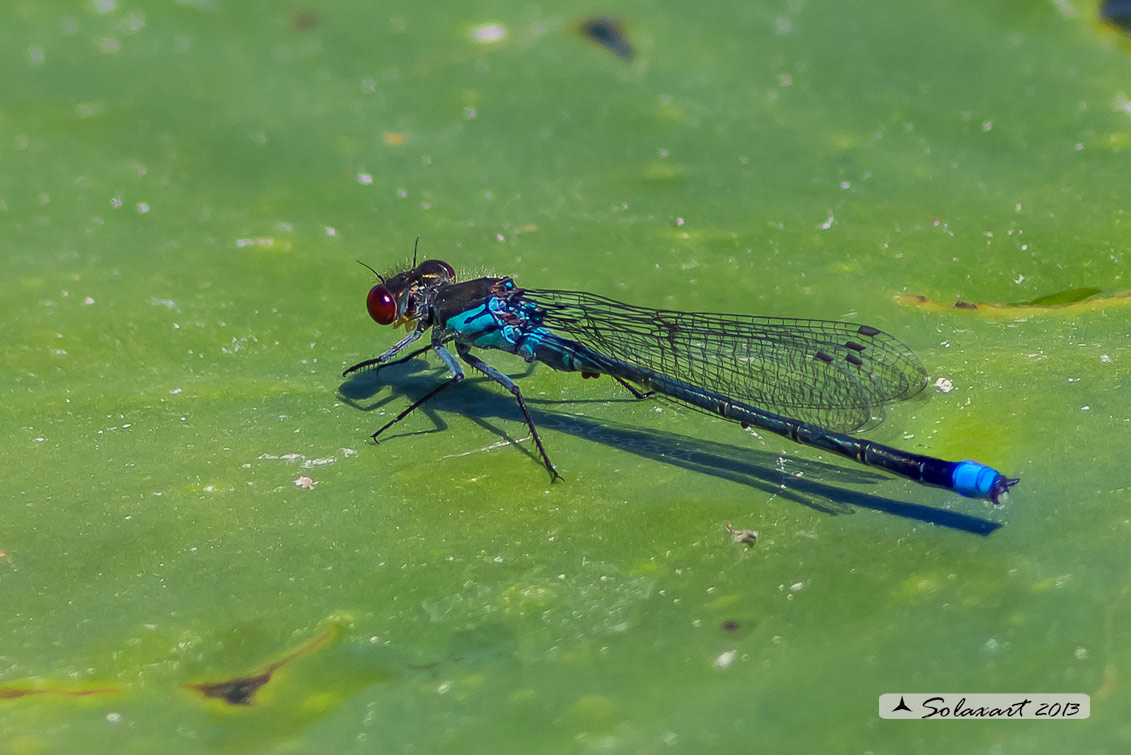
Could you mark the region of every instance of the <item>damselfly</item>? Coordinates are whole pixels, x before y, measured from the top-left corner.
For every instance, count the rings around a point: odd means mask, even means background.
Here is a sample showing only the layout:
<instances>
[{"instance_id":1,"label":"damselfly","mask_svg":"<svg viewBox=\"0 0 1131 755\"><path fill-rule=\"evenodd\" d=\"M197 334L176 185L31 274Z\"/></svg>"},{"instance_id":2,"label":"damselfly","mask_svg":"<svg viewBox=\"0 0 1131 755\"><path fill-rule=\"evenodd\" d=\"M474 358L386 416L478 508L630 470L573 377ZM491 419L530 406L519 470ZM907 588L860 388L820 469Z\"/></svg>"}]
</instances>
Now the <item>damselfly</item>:
<instances>
[{"instance_id":1,"label":"damselfly","mask_svg":"<svg viewBox=\"0 0 1131 755\"><path fill-rule=\"evenodd\" d=\"M667 311L630 305L585 292L519 288L510 277L484 277L459 283L451 266L437 259L414 263L412 269L386 278L382 276L366 297L368 313L378 324L409 327L410 332L382 354L348 368L343 375L405 361L432 349L452 375L372 434L374 439L436 395L463 379L465 372L447 345L467 364L507 389L515 397L542 461L554 480L561 479L547 455L517 383L472 353L472 348L497 349L584 377L610 376L638 398L656 395L850 459L926 485L946 488L968 497L988 499L997 505L1017 480L974 461L951 462L882 445L846 433L868 429L882 421L887 404L912 397L926 385L926 372L915 354L898 339L873 327L845 322ZM430 344L394 362L389 361L432 328Z\"/></svg>"}]
</instances>

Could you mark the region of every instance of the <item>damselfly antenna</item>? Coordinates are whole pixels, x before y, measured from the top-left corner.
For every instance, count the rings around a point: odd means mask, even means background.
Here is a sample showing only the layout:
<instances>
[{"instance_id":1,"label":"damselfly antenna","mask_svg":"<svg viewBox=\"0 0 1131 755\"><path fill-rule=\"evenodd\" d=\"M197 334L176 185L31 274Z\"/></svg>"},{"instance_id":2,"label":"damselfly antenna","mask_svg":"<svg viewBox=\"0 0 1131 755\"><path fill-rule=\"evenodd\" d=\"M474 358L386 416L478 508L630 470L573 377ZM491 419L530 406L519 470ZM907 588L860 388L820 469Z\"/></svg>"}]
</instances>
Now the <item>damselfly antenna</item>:
<instances>
[{"instance_id":1,"label":"damselfly antenna","mask_svg":"<svg viewBox=\"0 0 1131 755\"><path fill-rule=\"evenodd\" d=\"M357 260L358 263L369 270L375 274L382 284L386 283L386 279L379 273L370 266L360 260Z\"/></svg>"}]
</instances>

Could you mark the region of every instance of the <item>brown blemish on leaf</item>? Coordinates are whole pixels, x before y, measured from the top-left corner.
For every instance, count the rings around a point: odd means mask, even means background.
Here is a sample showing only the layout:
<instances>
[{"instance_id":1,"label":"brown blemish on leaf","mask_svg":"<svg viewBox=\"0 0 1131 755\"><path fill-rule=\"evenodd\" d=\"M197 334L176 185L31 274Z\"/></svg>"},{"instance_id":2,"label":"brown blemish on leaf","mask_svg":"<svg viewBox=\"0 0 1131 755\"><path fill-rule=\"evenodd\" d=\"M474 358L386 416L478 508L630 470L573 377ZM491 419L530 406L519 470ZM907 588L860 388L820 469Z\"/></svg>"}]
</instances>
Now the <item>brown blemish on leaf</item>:
<instances>
[{"instance_id":1,"label":"brown blemish on leaf","mask_svg":"<svg viewBox=\"0 0 1131 755\"><path fill-rule=\"evenodd\" d=\"M1131 305L1131 291L1122 291L1104 296L1096 296L1091 293L1097 289L1073 289L1039 297L1029 302L1013 303L991 302L970 302L958 300L951 304L931 299L921 295L903 295L896 299L902 305L937 312L958 310L988 316L1002 315L1007 316L1025 316L1035 314L1076 313Z\"/></svg>"},{"instance_id":2,"label":"brown blemish on leaf","mask_svg":"<svg viewBox=\"0 0 1131 755\"><path fill-rule=\"evenodd\" d=\"M205 698L213 698L222 700L230 705L240 705L249 706L254 703L254 698L259 689L270 681L275 671L287 664L311 652L332 637L334 631L330 630L292 651L279 660L252 674L222 681L197 683L181 683L183 688L196 692Z\"/></svg>"},{"instance_id":3,"label":"brown blemish on leaf","mask_svg":"<svg viewBox=\"0 0 1131 755\"><path fill-rule=\"evenodd\" d=\"M53 687L27 687L5 686L0 688L0 700L9 700L38 695L61 697L81 697L116 694L119 690L108 688L72 689Z\"/></svg>"},{"instance_id":4,"label":"brown blemish on leaf","mask_svg":"<svg viewBox=\"0 0 1131 755\"><path fill-rule=\"evenodd\" d=\"M319 26L320 20L318 13L313 10L296 10L291 15L290 19L292 27L295 31L309 31Z\"/></svg>"},{"instance_id":5,"label":"brown blemish on leaf","mask_svg":"<svg viewBox=\"0 0 1131 755\"><path fill-rule=\"evenodd\" d=\"M278 665L271 665L263 672L254 676L236 678L228 681L195 684L187 683L181 686L197 691L205 698L218 698L231 705L251 705L256 691L270 680Z\"/></svg>"}]
</instances>

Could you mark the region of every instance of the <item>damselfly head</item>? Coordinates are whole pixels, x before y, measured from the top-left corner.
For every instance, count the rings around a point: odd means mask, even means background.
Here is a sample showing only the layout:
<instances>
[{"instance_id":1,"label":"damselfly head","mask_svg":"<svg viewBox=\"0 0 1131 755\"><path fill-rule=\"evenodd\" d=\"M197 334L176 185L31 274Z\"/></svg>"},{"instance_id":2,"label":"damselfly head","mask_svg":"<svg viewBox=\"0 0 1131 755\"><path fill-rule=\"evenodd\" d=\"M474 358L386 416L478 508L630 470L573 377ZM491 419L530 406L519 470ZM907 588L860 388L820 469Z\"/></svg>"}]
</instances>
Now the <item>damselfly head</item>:
<instances>
[{"instance_id":1,"label":"damselfly head","mask_svg":"<svg viewBox=\"0 0 1131 755\"><path fill-rule=\"evenodd\" d=\"M370 268L381 282L372 288L367 295L367 310L373 320L382 325L398 324L415 320L418 315L417 308L425 299L427 293L441 286L455 282L455 272L448 263L438 260L425 260L411 270L386 278Z\"/></svg>"}]
</instances>

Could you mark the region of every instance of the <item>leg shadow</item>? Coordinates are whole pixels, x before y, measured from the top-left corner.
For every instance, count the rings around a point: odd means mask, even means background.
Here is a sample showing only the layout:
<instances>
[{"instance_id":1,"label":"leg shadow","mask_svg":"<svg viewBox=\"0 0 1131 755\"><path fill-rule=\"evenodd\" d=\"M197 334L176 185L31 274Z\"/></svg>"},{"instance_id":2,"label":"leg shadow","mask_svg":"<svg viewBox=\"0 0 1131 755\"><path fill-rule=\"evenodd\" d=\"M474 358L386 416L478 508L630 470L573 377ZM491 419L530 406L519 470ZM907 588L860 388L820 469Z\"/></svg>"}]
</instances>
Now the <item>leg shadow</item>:
<instances>
[{"instance_id":1,"label":"leg shadow","mask_svg":"<svg viewBox=\"0 0 1131 755\"><path fill-rule=\"evenodd\" d=\"M998 522L953 511L896 500L823 482L830 478L854 485L874 485L892 478L864 468L832 464L658 430L646 429L584 415L553 410L548 407L583 404L642 403L635 398L551 401L526 398L533 419L537 427L557 430L654 460L751 487L827 514L846 514L858 507L987 537L1003 525ZM535 452L487 420L494 419L525 425L516 403L488 380L471 378L419 409L432 421L432 429L398 433L395 437L429 434L449 429L441 414L449 412L460 413L540 462ZM434 366L421 358L381 369L379 378L375 371L357 372L339 386L339 400L361 411L371 412L421 396L443 379ZM534 371L530 364L524 372L511 376L520 379ZM385 397L369 401L386 389ZM719 421L719 427L734 424Z\"/></svg>"}]
</instances>

